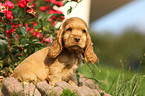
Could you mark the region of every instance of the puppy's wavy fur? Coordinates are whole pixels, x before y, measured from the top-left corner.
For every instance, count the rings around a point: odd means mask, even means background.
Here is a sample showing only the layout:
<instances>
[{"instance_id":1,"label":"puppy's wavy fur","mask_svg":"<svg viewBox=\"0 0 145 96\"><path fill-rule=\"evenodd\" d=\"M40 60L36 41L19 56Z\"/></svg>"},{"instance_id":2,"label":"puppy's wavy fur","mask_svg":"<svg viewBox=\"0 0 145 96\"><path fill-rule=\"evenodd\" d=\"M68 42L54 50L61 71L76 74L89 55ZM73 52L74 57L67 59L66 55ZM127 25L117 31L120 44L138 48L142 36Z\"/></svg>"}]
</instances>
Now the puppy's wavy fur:
<instances>
[{"instance_id":1,"label":"puppy's wavy fur","mask_svg":"<svg viewBox=\"0 0 145 96\"><path fill-rule=\"evenodd\" d=\"M58 34L55 41L54 41L53 45L42 49L36 52L25 59L22 63L17 66L11 76L14 77L20 81L28 82L32 82L35 83L39 81L46 81L53 86L55 85L55 83L62 81L66 81L72 85L76 85L78 84L75 72L79 65L81 65L82 61L82 56L84 56L85 60L89 63L93 63L98 62L98 58L97 57L94 53L90 36L88 32L87 24L81 19L77 17L72 17L64 22L62 28Z\"/></svg>"}]
</instances>

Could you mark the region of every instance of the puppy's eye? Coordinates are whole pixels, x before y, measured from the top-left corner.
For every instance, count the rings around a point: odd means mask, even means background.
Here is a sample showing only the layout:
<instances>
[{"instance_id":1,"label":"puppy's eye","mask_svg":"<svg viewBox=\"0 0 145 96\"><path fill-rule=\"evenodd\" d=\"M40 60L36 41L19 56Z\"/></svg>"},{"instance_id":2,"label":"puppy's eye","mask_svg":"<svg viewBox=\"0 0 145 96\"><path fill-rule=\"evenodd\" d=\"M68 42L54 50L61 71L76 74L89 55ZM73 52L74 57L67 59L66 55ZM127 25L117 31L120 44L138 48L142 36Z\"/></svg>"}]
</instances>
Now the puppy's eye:
<instances>
[{"instance_id":1,"label":"puppy's eye","mask_svg":"<svg viewBox=\"0 0 145 96\"><path fill-rule=\"evenodd\" d=\"M85 33L86 33L86 30L83 29L82 32Z\"/></svg>"},{"instance_id":2,"label":"puppy's eye","mask_svg":"<svg viewBox=\"0 0 145 96\"><path fill-rule=\"evenodd\" d=\"M67 31L72 31L72 28L68 28Z\"/></svg>"}]
</instances>

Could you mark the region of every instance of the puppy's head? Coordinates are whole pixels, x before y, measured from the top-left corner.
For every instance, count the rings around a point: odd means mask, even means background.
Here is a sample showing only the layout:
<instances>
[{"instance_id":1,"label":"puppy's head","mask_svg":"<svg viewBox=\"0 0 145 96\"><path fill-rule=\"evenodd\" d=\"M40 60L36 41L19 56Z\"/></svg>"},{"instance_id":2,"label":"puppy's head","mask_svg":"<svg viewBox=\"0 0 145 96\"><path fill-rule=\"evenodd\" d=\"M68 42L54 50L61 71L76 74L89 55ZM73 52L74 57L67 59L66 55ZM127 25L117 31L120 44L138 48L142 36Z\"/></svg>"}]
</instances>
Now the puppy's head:
<instances>
[{"instance_id":1,"label":"puppy's head","mask_svg":"<svg viewBox=\"0 0 145 96\"><path fill-rule=\"evenodd\" d=\"M75 17L73 18L71 18L65 21L65 23L64 23L62 28L63 32L63 37L62 35L63 39L62 38L64 46L64 47L70 49L68 50L83 51L86 46L87 40L87 34L88 30L86 24L82 19Z\"/></svg>"},{"instance_id":2,"label":"puppy's head","mask_svg":"<svg viewBox=\"0 0 145 96\"><path fill-rule=\"evenodd\" d=\"M82 52L84 56L86 61L89 63L93 63L98 62L98 58L97 57L94 53L93 48L91 44L92 43L91 40L90 36L88 32L87 24L81 19L77 17L73 17L71 18L66 20L63 24L62 28L57 36L56 40L55 40L53 45L52 45L48 54L50 57L54 58L59 55L63 48L64 47L70 50L79 51L77 52Z\"/></svg>"}]
</instances>

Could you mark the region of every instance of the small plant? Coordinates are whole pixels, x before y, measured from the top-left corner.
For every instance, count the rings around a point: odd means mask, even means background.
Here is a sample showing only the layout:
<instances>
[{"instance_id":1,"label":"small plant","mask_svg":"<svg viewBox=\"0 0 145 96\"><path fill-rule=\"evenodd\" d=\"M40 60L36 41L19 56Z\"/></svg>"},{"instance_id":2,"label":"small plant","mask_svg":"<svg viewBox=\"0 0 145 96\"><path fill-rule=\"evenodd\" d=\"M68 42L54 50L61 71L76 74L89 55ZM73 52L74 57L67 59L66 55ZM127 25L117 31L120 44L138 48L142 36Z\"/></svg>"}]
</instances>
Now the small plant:
<instances>
[{"instance_id":1,"label":"small plant","mask_svg":"<svg viewBox=\"0 0 145 96\"><path fill-rule=\"evenodd\" d=\"M74 95L76 94L69 89L64 89L61 95L59 96L76 96L78 95Z\"/></svg>"}]
</instances>

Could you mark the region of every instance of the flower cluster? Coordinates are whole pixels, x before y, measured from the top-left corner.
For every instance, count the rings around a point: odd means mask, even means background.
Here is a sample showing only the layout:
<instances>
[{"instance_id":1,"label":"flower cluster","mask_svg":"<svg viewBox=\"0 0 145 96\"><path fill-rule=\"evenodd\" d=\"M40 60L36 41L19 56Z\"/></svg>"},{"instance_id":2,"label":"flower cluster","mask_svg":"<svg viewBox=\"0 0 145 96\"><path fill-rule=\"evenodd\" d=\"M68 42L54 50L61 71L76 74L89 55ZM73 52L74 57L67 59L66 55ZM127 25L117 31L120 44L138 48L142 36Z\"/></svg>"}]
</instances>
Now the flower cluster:
<instances>
[{"instance_id":1,"label":"flower cluster","mask_svg":"<svg viewBox=\"0 0 145 96\"><path fill-rule=\"evenodd\" d=\"M27 6L27 2L28 4L29 0L18 0L20 1L16 4L21 8L26 8Z\"/></svg>"},{"instance_id":2,"label":"flower cluster","mask_svg":"<svg viewBox=\"0 0 145 96\"><path fill-rule=\"evenodd\" d=\"M12 9L14 9L14 5L11 1L7 1L4 3L0 3L0 13L3 14L0 18L1 23L3 19L4 20L5 26L12 26L10 28L6 28L5 32L8 39L10 35L11 34L15 31L17 30L14 28L19 28L17 27L21 26L21 24L13 23L12 24L13 18L13 14Z\"/></svg>"},{"instance_id":3,"label":"flower cluster","mask_svg":"<svg viewBox=\"0 0 145 96\"><path fill-rule=\"evenodd\" d=\"M29 31L31 35L32 34L33 37L38 39L42 41L39 43L45 43L43 42L51 44L52 43L52 39L48 38L45 37L47 36L43 36L42 31L41 29L34 29L35 26L37 26L37 23L32 21L31 24L32 24L32 28L31 26L30 28L28 23L25 23L25 26L28 33Z\"/></svg>"},{"instance_id":4,"label":"flower cluster","mask_svg":"<svg viewBox=\"0 0 145 96\"><path fill-rule=\"evenodd\" d=\"M0 1L0 13L1 13L5 15L7 19L12 20L13 18L13 14L11 10L9 10L14 8L14 4L12 2L8 1L4 2L6 3L1 3Z\"/></svg>"},{"instance_id":5,"label":"flower cluster","mask_svg":"<svg viewBox=\"0 0 145 96\"><path fill-rule=\"evenodd\" d=\"M13 34L14 31L15 33L16 29L16 28L20 28L18 27L23 25L15 23L10 23L11 27L11 29L9 30L4 31L6 32L7 39L8 38L9 38L11 34ZM17 36L18 38L18 35Z\"/></svg>"},{"instance_id":6,"label":"flower cluster","mask_svg":"<svg viewBox=\"0 0 145 96\"><path fill-rule=\"evenodd\" d=\"M29 5L29 1L31 0L18 0L20 1L16 4L21 8L26 8L26 12L30 15L32 16L36 16L36 13L33 7L37 6L36 5L36 3L35 3L31 5Z\"/></svg>"},{"instance_id":7,"label":"flower cluster","mask_svg":"<svg viewBox=\"0 0 145 96\"><path fill-rule=\"evenodd\" d=\"M58 10L58 8L55 9L54 6L59 7L63 6L63 1L61 0L43 0L47 3L45 4L49 4L53 6L53 7L48 6L50 5L42 6L41 5L40 10L43 11L48 11L48 14L56 14L54 15L50 18L48 19L49 23L50 21L51 23L54 27L56 23L60 21L63 21L65 18L62 12Z\"/></svg>"}]
</instances>

